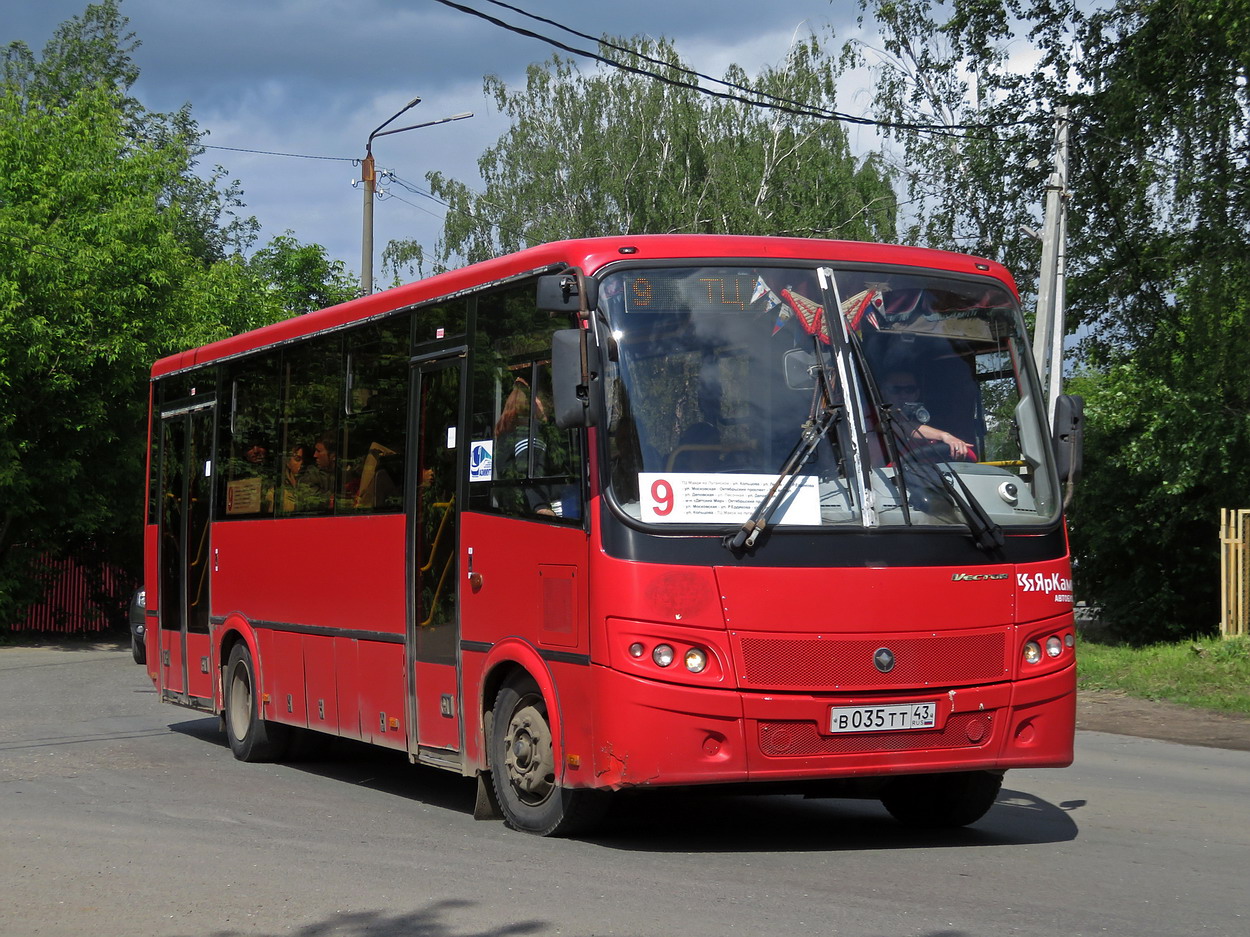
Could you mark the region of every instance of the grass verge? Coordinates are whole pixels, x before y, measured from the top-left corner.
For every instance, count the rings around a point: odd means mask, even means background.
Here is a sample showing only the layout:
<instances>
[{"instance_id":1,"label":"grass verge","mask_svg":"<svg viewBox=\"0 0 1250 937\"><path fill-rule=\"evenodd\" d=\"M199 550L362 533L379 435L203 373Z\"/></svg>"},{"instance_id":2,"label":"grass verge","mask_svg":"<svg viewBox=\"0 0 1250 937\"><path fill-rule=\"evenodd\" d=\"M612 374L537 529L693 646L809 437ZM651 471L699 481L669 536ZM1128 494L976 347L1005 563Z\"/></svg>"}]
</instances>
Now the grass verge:
<instances>
[{"instance_id":1,"label":"grass verge","mask_svg":"<svg viewBox=\"0 0 1250 937\"><path fill-rule=\"evenodd\" d=\"M1229 639L1211 638L1139 647L1082 641L1078 648L1078 688L1085 690L1115 690L1135 697L1166 701L1227 712L1250 714L1250 637Z\"/></svg>"}]
</instances>

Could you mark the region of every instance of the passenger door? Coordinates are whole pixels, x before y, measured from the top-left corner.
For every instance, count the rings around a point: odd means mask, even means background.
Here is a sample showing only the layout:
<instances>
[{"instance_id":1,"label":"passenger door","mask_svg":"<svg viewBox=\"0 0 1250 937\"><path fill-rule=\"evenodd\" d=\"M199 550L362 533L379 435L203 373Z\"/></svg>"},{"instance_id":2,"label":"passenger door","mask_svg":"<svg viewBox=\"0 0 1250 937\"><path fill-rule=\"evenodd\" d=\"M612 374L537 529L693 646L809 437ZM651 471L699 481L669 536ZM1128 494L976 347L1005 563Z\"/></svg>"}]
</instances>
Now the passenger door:
<instances>
[{"instance_id":1,"label":"passenger door","mask_svg":"<svg viewBox=\"0 0 1250 937\"><path fill-rule=\"evenodd\" d=\"M212 708L209 596L211 557L210 530L213 467L212 448L215 406L212 399L162 411L159 531L159 675L162 697L184 704Z\"/></svg>"},{"instance_id":2,"label":"passenger door","mask_svg":"<svg viewBox=\"0 0 1250 937\"><path fill-rule=\"evenodd\" d=\"M411 488L409 530L410 595L406 646L410 681L408 725L416 727L416 740L410 740L410 751L422 753L422 760L438 762L437 751L457 752L461 750L458 669L460 572L458 542L458 483L462 473L461 394L465 358L462 353L413 359L412 412L415 416L410 438Z\"/></svg>"}]
</instances>

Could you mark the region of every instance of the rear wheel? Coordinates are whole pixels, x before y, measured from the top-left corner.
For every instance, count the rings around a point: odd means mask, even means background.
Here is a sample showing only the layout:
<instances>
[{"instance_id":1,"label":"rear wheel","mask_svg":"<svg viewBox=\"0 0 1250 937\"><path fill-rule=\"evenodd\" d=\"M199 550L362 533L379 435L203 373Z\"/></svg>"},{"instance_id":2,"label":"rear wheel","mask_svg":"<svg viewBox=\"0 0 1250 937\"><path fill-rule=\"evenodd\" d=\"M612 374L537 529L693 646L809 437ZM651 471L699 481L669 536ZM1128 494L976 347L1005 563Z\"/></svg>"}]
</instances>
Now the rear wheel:
<instances>
[{"instance_id":1,"label":"rear wheel","mask_svg":"<svg viewBox=\"0 0 1250 937\"><path fill-rule=\"evenodd\" d=\"M590 829L601 819L607 805L607 794L598 791L562 788L558 781L550 722L544 697L532 679L526 677L509 682L500 689L493 708L490 747L492 785L507 823L515 829L540 835L565 835Z\"/></svg>"},{"instance_id":2,"label":"rear wheel","mask_svg":"<svg viewBox=\"0 0 1250 937\"><path fill-rule=\"evenodd\" d=\"M282 759L290 742L291 732L289 727L259 718L256 694L257 684L253 662L246 644L241 641L231 649L224 681L225 725L228 742L235 757L244 762L267 762Z\"/></svg>"},{"instance_id":3,"label":"rear wheel","mask_svg":"<svg viewBox=\"0 0 1250 937\"><path fill-rule=\"evenodd\" d=\"M962 827L979 820L994 804L1002 784L1002 772L975 771L958 773L906 776L897 777L888 782L879 797L886 810L900 822L912 827L933 829Z\"/></svg>"}]
</instances>

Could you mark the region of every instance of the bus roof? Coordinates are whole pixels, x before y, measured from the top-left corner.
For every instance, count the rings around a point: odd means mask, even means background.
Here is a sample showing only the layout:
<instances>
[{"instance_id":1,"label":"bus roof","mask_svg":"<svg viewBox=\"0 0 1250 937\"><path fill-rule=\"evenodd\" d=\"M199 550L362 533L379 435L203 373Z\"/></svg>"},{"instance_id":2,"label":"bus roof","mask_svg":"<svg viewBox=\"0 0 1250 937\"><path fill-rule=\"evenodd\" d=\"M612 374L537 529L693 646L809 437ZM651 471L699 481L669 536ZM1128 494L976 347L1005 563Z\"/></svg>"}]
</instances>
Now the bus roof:
<instances>
[{"instance_id":1,"label":"bus roof","mask_svg":"<svg viewBox=\"0 0 1250 937\"><path fill-rule=\"evenodd\" d=\"M1015 290L1015 284L1007 270L998 262L973 256L925 248L867 242L781 237L724 235L666 234L601 237L551 242L447 272L273 324L162 358L153 365L152 378L282 343L521 276L575 265L591 276L613 262L665 261L686 259L711 262L737 258L756 260L795 260L887 264L993 276Z\"/></svg>"}]
</instances>

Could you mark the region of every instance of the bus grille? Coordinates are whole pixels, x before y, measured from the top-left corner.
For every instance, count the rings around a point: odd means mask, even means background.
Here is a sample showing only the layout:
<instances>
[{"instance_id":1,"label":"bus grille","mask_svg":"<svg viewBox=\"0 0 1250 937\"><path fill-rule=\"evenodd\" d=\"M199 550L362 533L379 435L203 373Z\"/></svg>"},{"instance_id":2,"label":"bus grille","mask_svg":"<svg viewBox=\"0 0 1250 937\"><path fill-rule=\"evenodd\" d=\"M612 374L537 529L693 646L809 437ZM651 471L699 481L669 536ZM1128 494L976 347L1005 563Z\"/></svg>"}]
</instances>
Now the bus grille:
<instances>
[{"instance_id":1,"label":"bus grille","mask_svg":"<svg viewBox=\"0 0 1250 937\"><path fill-rule=\"evenodd\" d=\"M799 688L807 690L892 689L966 685L1004 680L1007 676L1004 655L1005 633L1000 631L947 635L898 635L857 638L741 637L742 686L754 688ZM894 654L895 666L888 674L879 672L873 662L875 652L884 646Z\"/></svg>"},{"instance_id":2,"label":"bus grille","mask_svg":"<svg viewBox=\"0 0 1250 937\"><path fill-rule=\"evenodd\" d=\"M824 736L819 733L815 723L808 721L783 721L761 722L757 725L761 753L769 757L829 755L876 752L895 752L928 749L945 749L961 747L976 747L988 743L992 736L992 714L988 712L972 712L952 715L942 730L843 734Z\"/></svg>"}]
</instances>

